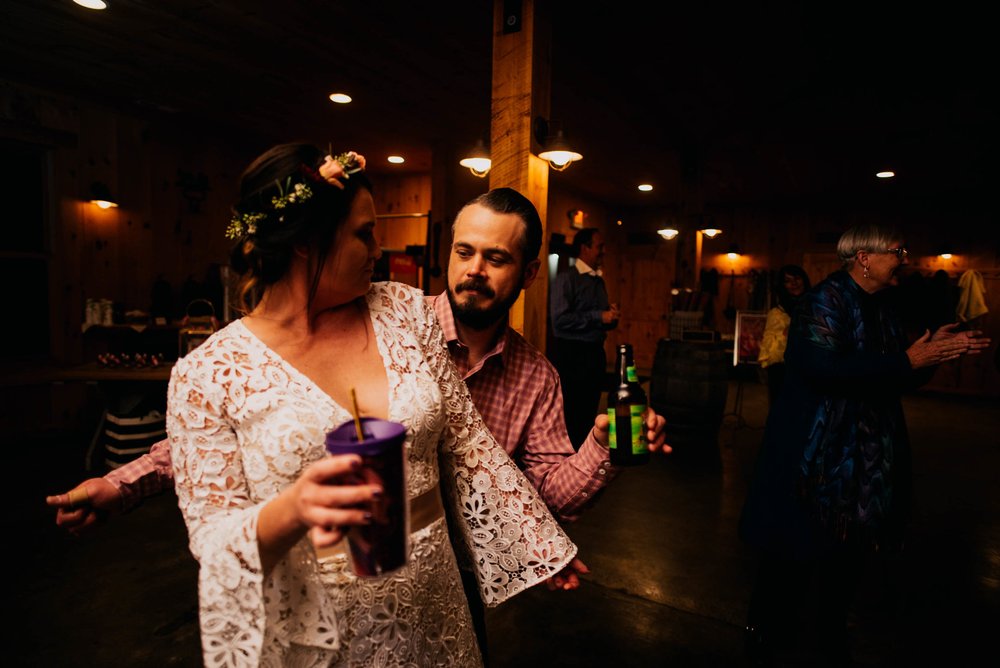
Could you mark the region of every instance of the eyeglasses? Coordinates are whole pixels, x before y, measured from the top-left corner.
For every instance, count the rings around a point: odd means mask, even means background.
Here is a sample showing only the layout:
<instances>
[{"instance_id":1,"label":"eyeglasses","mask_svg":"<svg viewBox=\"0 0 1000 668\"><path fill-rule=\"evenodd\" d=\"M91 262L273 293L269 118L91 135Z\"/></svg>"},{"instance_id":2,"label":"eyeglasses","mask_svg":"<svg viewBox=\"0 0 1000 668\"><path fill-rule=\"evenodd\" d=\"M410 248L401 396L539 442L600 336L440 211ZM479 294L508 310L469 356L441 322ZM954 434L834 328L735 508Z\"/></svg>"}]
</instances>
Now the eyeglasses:
<instances>
[{"instance_id":1,"label":"eyeglasses","mask_svg":"<svg viewBox=\"0 0 1000 668\"><path fill-rule=\"evenodd\" d=\"M903 260L904 258L908 257L908 250L904 247L899 247L895 248L890 248L886 249L885 253L892 253L896 255L899 260Z\"/></svg>"}]
</instances>

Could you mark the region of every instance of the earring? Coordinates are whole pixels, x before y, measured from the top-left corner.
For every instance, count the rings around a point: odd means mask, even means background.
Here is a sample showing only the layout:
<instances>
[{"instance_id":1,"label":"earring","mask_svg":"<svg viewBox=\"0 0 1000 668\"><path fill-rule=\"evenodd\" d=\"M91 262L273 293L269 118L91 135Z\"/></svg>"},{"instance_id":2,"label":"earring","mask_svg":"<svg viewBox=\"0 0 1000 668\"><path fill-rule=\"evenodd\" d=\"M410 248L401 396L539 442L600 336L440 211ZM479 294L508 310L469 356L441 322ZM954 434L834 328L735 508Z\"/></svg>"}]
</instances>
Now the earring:
<instances>
[{"instance_id":1,"label":"earring","mask_svg":"<svg viewBox=\"0 0 1000 668\"><path fill-rule=\"evenodd\" d=\"M864 265L864 269L863 274L864 278L868 278L870 277L869 272L869 267L868 265Z\"/></svg>"}]
</instances>

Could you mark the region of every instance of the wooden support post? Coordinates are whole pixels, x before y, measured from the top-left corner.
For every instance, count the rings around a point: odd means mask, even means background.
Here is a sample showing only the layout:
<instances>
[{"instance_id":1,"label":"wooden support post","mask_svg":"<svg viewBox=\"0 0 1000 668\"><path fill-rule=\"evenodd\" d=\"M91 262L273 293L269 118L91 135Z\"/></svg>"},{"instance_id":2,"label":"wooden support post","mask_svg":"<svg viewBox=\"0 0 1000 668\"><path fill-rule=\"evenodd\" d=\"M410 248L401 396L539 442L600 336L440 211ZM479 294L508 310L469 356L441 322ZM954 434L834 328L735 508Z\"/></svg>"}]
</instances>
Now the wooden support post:
<instances>
[{"instance_id":1,"label":"wooden support post","mask_svg":"<svg viewBox=\"0 0 1000 668\"><path fill-rule=\"evenodd\" d=\"M538 209L543 225L542 267L533 285L526 290L511 309L510 324L540 350L545 350L548 290L547 263L547 236L548 165L535 154L540 150L534 138L535 119L548 119L550 102L550 24L535 0L494 0L494 36L493 53L490 188L511 187L524 194Z\"/></svg>"}]
</instances>

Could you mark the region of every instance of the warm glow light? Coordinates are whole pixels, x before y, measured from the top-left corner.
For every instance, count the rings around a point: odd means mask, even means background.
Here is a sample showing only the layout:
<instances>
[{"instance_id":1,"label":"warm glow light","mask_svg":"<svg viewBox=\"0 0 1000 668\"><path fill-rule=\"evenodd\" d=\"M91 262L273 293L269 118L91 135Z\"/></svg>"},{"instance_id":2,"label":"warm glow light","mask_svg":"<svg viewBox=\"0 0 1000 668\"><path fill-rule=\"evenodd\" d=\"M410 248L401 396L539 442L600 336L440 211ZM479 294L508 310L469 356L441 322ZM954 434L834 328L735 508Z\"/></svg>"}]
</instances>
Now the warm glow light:
<instances>
[{"instance_id":1,"label":"warm glow light","mask_svg":"<svg viewBox=\"0 0 1000 668\"><path fill-rule=\"evenodd\" d=\"M735 261L736 260L740 257L739 253L732 252L728 252L727 254L727 258L731 261Z\"/></svg>"},{"instance_id":2,"label":"warm glow light","mask_svg":"<svg viewBox=\"0 0 1000 668\"><path fill-rule=\"evenodd\" d=\"M653 186L650 184L642 184L638 185L638 191L648 192L653 190Z\"/></svg>"},{"instance_id":3,"label":"warm glow light","mask_svg":"<svg viewBox=\"0 0 1000 668\"><path fill-rule=\"evenodd\" d=\"M621 226L623 224L621 219L620 219L616 221L617 226Z\"/></svg>"},{"instance_id":4,"label":"warm glow light","mask_svg":"<svg viewBox=\"0 0 1000 668\"><path fill-rule=\"evenodd\" d=\"M950 259L954 256L950 253L940 253L939 257L946 260Z\"/></svg>"},{"instance_id":5,"label":"warm glow light","mask_svg":"<svg viewBox=\"0 0 1000 668\"><path fill-rule=\"evenodd\" d=\"M336 92L329 95L329 99L334 102L340 104L346 104L352 102L352 97L344 93Z\"/></svg>"},{"instance_id":6,"label":"warm glow light","mask_svg":"<svg viewBox=\"0 0 1000 668\"><path fill-rule=\"evenodd\" d=\"M723 232L719 229L711 228L701 229L700 232L709 238L713 238L721 234Z\"/></svg>"},{"instance_id":7,"label":"warm glow light","mask_svg":"<svg viewBox=\"0 0 1000 668\"><path fill-rule=\"evenodd\" d=\"M671 240L677 237L679 233L678 229L670 228L664 228L657 231L657 232L663 239L667 240Z\"/></svg>"},{"instance_id":8,"label":"warm glow light","mask_svg":"<svg viewBox=\"0 0 1000 668\"><path fill-rule=\"evenodd\" d=\"M119 207L117 203L105 200L91 200L91 203L97 206L102 209L114 208Z\"/></svg>"},{"instance_id":9,"label":"warm glow light","mask_svg":"<svg viewBox=\"0 0 1000 668\"><path fill-rule=\"evenodd\" d=\"M390 155L387 159L388 162L394 164L402 164L406 161L402 156L394 155Z\"/></svg>"},{"instance_id":10,"label":"warm glow light","mask_svg":"<svg viewBox=\"0 0 1000 668\"><path fill-rule=\"evenodd\" d=\"M571 162L581 160L583 156L579 153L574 151L567 143L562 130L558 130L554 136L547 139L545 143L545 150L537 154L540 158L547 161L552 169L559 171L565 170Z\"/></svg>"},{"instance_id":11,"label":"warm glow light","mask_svg":"<svg viewBox=\"0 0 1000 668\"><path fill-rule=\"evenodd\" d=\"M895 171L886 170L884 171L880 171L876 173L876 177L884 179L891 178L895 177Z\"/></svg>"},{"instance_id":12,"label":"warm glow light","mask_svg":"<svg viewBox=\"0 0 1000 668\"><path fill-rule=\"evenodd\" d=\"M485 177L488 173L491 167L491 161L489 158L475 157L462 159L460 163L461 166L469 168L472 173L479 177Z\"/></svg>"},{"instance_id":13,"label":"warm glow light","mask_svg":"<svg viewBox=\"0 0 1000 668\"><path fill-rule=\"evenodd\" d=\"M489 151L486 147L482 139L478 139L476 144L467 157L460 160L459 164L464 167L468 168L476 176L482 178L486 176L489 172L492 164Z\"/></svg>"},{"instance_id":14,"label":"warm glow light","mask_svg":"<svg viewBox=\"0 0 1000 668\"><path fill-rule=\"evenodd\" d=\"M550 166L557 171L562 171L566 169L571 162L577 161L582 159L582 155L573 151L559 150L554 151L546 151L539 154L539 157L549 162Z\"/></svg>"},{"instance_id":15,"label":"warm glow light","mask_svg":"<svg viewBox=\"0 0 1000 668\"><path fill-rule=\"evenodd\" d=\"M107 3L102 0L72 0L77 4L86 8L91 9L98 10L102 10L107 8Z\"/></svg>"}]
</instances>

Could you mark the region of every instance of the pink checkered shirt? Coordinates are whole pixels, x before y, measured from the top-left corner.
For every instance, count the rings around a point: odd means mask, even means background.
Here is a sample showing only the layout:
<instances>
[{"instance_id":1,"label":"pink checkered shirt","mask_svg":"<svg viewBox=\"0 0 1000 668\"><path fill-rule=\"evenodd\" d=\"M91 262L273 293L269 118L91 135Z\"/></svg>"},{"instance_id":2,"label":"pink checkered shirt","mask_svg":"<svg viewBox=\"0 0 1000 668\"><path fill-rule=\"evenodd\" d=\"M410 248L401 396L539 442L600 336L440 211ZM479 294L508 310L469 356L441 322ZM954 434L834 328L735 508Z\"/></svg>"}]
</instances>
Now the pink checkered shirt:
<instances>
[{"instance_id":1,"label":"pink checkered shirt","mask_svg":"<svg viewBox=\"0 0 1000 668\"><path fill-rule=\"evenodd\" d=\"M492 433L537 489L555 516L562 521L575 520L595 496L619 471L608 462L608 450L599 445L591 432L578 451L574 451L565 428L562 394L558 374L546 357L509 326L494 348L473 368L469 368L467 347L459 341L447 295L443 293L435 297L429 297L443 330L452 359L470 390L473 401ZM121 466L105 476L121 493L123 510L131 510L147 497L173 487L169 442L165 440L153 445L149 454Z\"/></svg>"},{"instance_id":2,"label":"pink checkered shirt","mask_svg":"<svg viewBox=\"0 0 1000 668\"><path fill-rule=\"evenodd\" d=\"M608 462L608 450L599 445L591 432L578 451L574 451L566 430L559 377L553 365L518 333L508 326L496 346L473 368L469 368L467 347L458 340L454 319L446 293L429 297L442 328L452 359L470 391L473 401L493 435L524 472L556 517L563 521L575 520L594 497L619 471Z\"/></svg>"},{"instance_id":3,"label":"pink checkered shirt","mask_svg":"<svg viewBox=\"0 0 1000 668\"><path fill-rule=\"evenodd\" d=\"M152 446L149 453L123 465L106 474L104 478L117 487L122 498L122 510L127 511L139 505L144 498L173 488L173 475L169 441L165 439Z\"/></svg>"}]
</instances>

